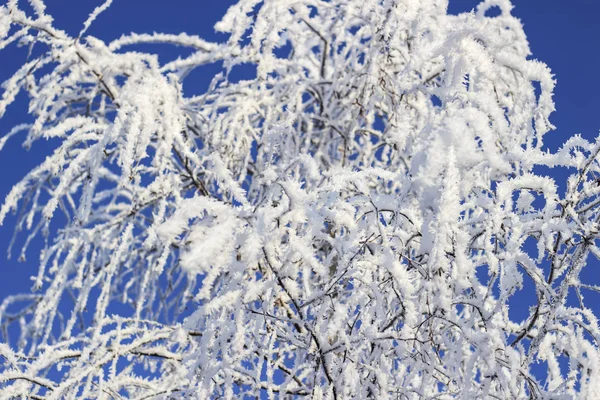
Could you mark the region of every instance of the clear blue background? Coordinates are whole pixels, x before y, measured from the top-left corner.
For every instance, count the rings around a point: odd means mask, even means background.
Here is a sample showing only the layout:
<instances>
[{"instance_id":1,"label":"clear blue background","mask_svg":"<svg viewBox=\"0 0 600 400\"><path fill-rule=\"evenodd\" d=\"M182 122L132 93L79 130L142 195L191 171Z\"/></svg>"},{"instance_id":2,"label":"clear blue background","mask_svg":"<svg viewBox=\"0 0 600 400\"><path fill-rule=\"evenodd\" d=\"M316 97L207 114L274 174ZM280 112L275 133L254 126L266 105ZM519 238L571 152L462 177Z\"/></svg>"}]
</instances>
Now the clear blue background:
<instances>
[{"instance_id":1,"label":"clear blue background","mask_svg":"<svg viewBox=\"0 0 600 400\"><path fill-rule=\"evenodd\" d=\"M579 133L588 139L594 139L600 127L600 97L600 81L597 76L600 69L600 53L597 48L600 37L600 25L597 21L600 13L600 3L593 0L513 0L515 7L512 13L523 21L534 57L547 63L556 76L557 84L554 97L557 109L551 119L557 129L546 136L546 145L553 151L571 135ZM225 36L213 33L213 25L235 0L115 0L112 6L95 21L87 33L109 42L128 32L146 33L158 32L195 34L209 40L223 40ZM2 256L11 238L15 217L9 217L0 229L0 301L8 295L29 291L31 284L29 277L37 273L37 246L32 246L28 261L20 263L16 261L22 240L18 240L10 261ZM0 155L0 199L4 197L15 184L51 150L52 143L37 142L29 152L21 148L22 137L15 137L9 141ZM97 6L101 4L101 0L46 0L48 11L55 19L55 26L77 36L88 14ZM7 79L26 59L26 50L13 47L0 51L0 81ZM21 95L18 101L0 121L0 136L4 135L13 125L27 121L25 96ZM202 92L214 72L218 71L218 66L205 68L193 74L184 88L187 94ZM162 46L149 45L142 50L158 52L162 61L174 58L184 51ZM450 13L456 13L470 10L479 2L475 0L450 0ZM591 259L583 277L598 281L597 262ZM586 297L600 315L600 296L589 292ZM533 292L524 296L523 316L528 315L527 307L535 298Z\"/></svg>"}]
</instances>

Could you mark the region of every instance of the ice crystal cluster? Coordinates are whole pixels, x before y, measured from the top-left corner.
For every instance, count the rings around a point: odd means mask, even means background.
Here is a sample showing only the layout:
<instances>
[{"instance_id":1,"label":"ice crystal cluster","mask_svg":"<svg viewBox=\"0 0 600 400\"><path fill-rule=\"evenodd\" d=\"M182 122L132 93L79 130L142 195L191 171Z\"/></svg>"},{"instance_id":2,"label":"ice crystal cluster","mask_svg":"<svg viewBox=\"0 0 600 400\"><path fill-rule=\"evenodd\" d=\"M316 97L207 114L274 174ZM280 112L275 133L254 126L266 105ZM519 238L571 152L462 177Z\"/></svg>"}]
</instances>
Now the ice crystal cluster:
<instances>
[{"instance_id":1,"label":"ice crystal cluster","mask_svg":"<svg viewBox=\"0 0 600 400\"><path fill-rule=\"evenodd\" d=\"M76 38L56 27L42 0L9 0L0 7L0 47L27 45L33 50L1 88L0 116L22 91L29 100L29 117L0 140L22 140L25 147L53 137L56 149L13 188L0 208L0 221L26 243L20 254L36 261L38 252L26 250L31 240L42 239L38 273L31 293L5 298L0 307L0 321L5 333L0 349L0 397L42 399L308 398L451 399L591 399L600 392L600 328L583 296L600 288L580 280L580 272L599 255L600 184L599 145L574 136L555 154L545 151L543 137L551 128L553 77L546 65L532 59L521 22L511 15L510 0L484 0L473 12L450 16L447 0L239 0L214 27L229 36L223 43L212 43L190 34L129 34L109 43L88 35L86 31L111 0L93 10ZM219 61L224 66L203 95L187 96L182 85L190 72ZM161 64L156 54L137 51L140 44L161 43L191 49L186 56ZM538 297L524 319L515 317L512 306L526 287ZM538 167L564 168L569 174L564 194ZM229 79L236 67L257 71L249 80Z\"/></svg>"}]
</instances>

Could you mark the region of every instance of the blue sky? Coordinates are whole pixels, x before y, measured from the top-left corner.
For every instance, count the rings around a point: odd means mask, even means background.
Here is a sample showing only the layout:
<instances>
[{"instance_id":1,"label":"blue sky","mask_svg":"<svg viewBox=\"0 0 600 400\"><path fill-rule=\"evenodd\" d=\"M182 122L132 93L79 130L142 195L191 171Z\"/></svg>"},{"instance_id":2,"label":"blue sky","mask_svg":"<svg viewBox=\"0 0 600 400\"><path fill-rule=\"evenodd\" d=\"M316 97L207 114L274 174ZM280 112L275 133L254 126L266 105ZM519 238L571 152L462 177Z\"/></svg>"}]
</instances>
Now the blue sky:
<instances>
[{"instance_id":1,"label":"blue sky","mask_svg":"<svg viewBox=\"0 0 600 400\"><path fill-rule=\"evenodd\" d=\"M572 134L581 133L585 138L593 139L600 128L600 81L596 78L600 67L600 54L597 49L597 40L600 36L600 24L596 23L600 2L588 0L514 0L515 8L513 12L524 24L534 57L547 63L556 76L557 84L554 97L557 109L551 120L558 128L546 136L546 143L553 151ZM162 32L195 34L210 40L219 40L225 37L214 34L212 26L234 1L227 0L114 0L114 4L97 19L87 33L108 41L130 32ZM22 150L18 138L13 138L0 154L0 198L4 198L12 186L22 178L26 172L42 160L51 147L50 143L39 142L29 151ZM37 273L37 253L29 253L29 261L17 263L18 245L9 261L0 255L0 298L29 290L31 283L28 278ZM55 17L55 25L73 35L77 34L87 16L102 0L47 0L48 12ZM0 53L0 80L4 80L25 60L26 50L12 47ZM21 96L19 100L0 121L0 137L14 125L27 120L25 98ZM207 68L191 77L191 83L183 89L189 92L201 92L216 69ZM0 229L0 254L3 255L12 235L14 217L10 217ZM450 0L450 12L455 13L470 10L477 4L477 0ZM159 51L163 60L176 57L176 52L149 45L147 51ZM587 274L597 275L593 269L597 264L588 266ZM600 312L600 297L596 307Z\"/></svg>"},{"instance_id":2,"label":"blue sky","mask_svg":"<svg viewBox=\"0 0 600 400\"><path fill-rule=\"evenodd\" d=\"M596 76L600 68L600 53L597 48L600 37L600 25L597 20L600 9L600 3L592 0L513 0L514 8L512 14L522 20L532 53L532 57L546 63L554 74L557 81L554 99L557 111L552 115L551 120L556 127L555 131L547 134L545 141L550 149L555 149L573 134L578 133L589 140L595 138L600 128L600 98L596 95L600 90L600 82ZM450 0L450 12L468 11L479 2L475 0Z\"/></svg>"}]
</instances>

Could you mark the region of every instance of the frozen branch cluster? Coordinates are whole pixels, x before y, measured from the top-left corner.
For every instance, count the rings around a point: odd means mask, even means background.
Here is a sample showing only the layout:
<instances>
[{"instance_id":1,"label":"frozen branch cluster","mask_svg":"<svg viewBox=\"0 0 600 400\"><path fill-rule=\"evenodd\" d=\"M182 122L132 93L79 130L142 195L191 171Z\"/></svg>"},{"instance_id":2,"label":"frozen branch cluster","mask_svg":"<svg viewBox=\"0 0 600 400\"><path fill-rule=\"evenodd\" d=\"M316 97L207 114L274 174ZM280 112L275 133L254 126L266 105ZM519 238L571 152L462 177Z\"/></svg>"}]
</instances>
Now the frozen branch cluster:
<instances>
[{"instance_id":1,"label":"frozen branch cluster","mask_svg":"<svg viewBox=\"0 0 600 400\"><path fill-rule=\"evenodd\" d=\"M0 210L0 222L16 211L16 233L25 240L23 259L33 238L44 238L33 293L6 298L0 307L5 344L1 345L0 397L43 399L84 398L116 399L271 397L432 399L589 398L600 390L600 329L583 295L600 289L579 280L590 256L599 257L600 184L599 145L574 136L554 155L542 150L544 134L551 129L553 78L545 64L527 59L530 50L520 22L512 16L510 0L484 0L472 14L447 15L447 0L240 0L215 27L230 36L226 43L212 43L188 34L130 34L108 44L86 34L87 28L111 1L96 9L75 38L55 27L41 0L9 1L0 8L0 49L16 42L32 49L27 60L2 87L0 116L20 92L27 93L32 122L14 127L0 142L24 133L26 147L41 139L58 138L56 150L11 190ZM203 95L187 97L181 87L190 70L221 61L224 68ZM162 43L191 48L190 55L161 65L155 55L134 51L137 44ZM534 289L538 299L525 320L516 320L509 306L525 287ZM554 179L535 173L538 166L570 168L565 196L558 193ZM229 73L243 65L256 68L256 79L236 81ZM12 323L18 323L19 341L8 344ZM544 378L532 374L537 364L547 371ZM485 16L491 7L499 7L500 16Z\"/></svg>"}]
</instances>

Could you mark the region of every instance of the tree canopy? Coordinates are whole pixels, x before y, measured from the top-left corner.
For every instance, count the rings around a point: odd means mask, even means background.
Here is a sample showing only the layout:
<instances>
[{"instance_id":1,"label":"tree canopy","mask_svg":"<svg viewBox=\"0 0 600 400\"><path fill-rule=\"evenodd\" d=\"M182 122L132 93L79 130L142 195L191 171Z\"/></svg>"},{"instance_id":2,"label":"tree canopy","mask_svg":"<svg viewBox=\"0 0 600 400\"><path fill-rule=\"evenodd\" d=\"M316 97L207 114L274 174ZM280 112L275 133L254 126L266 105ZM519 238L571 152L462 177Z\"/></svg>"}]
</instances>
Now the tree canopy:
<instances>
[{"instance_id":1,"label":"tree canopy","mask_svg":"<svg viewBox=\"0 0 600 400\"><path fill-rule=\"evenodd\" d=\"M266 397L436 399L465 398L589 398L600 390L600 328L583 295L600 288L579 279L590 257L599 257L600 181L599 146L574 135L554 154L543 149L543 137L551 128L553 77L546 64L532 60L521 22L511 15L510 0L483 0L474 12L448 15L448 0L239 0L214 28L229 35L223 43L212 43L190 34L132 33L108 43L85 33L111 0L94 9L76 37L55 26L42 0L10 0L0 8L0 49L16 44L30 47L30 55L2 86L0 117L22 91L28 96L30 118L0 138L0 147L23 134L24 147L53 137L59 145L14 187L0 208L0 224L16 212L15 235L25 235L22 257L35 237L44 239L32 293L5 298L0 308L4 344L0 344L0 395L4 398L61 399L65 398L138 399ZM191 71L217 62L224 66L204 94L187 96L182 85ZM189 55L164 63L138 45L159 43L190 48ZM524 286L534 289L538 300L522 321L510 311ZM554 178L537 172L539 166L563 168L569 173L566 193L559 193ZM244 80L230 78L236 67L252 70L255 76ZM542 377L532 372L538 363L546 370ZM16 323L18 338L9 337Z\"/></svg>"}]
</instances>

